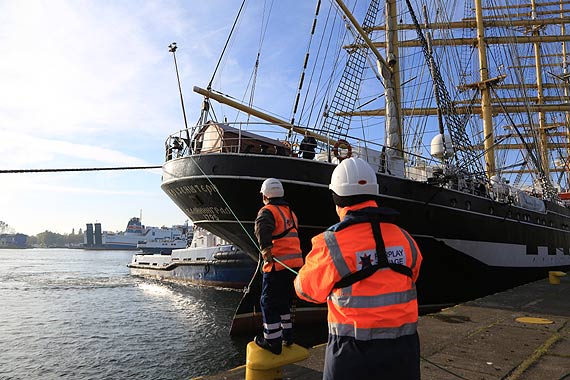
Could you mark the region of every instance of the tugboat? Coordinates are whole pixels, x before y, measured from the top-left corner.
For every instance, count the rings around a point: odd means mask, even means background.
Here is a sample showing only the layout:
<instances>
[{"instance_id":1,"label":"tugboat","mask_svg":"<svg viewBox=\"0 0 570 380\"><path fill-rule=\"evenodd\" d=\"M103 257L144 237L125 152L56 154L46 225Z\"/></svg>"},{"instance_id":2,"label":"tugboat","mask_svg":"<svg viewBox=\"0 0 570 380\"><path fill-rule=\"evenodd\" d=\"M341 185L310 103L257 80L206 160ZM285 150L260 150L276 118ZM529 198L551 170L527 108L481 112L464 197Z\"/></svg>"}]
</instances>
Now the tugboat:
<instances>
[{"instance_id":1,"label":"tugboat","mask_svg":"<svg viewBox=\"0 0 570 380\"><path fill-rule=\"evenodd\" d=\"M172 250L171 254L134 254L131 262L128 266L132 275L172 281L191 283L201 285L228 288L242 289L249 284L257 267L257 262L252 260L248 255L236 246L207 231L200 228L194 228L192 244L188 248Z\"/></svg>"}]
</instances>

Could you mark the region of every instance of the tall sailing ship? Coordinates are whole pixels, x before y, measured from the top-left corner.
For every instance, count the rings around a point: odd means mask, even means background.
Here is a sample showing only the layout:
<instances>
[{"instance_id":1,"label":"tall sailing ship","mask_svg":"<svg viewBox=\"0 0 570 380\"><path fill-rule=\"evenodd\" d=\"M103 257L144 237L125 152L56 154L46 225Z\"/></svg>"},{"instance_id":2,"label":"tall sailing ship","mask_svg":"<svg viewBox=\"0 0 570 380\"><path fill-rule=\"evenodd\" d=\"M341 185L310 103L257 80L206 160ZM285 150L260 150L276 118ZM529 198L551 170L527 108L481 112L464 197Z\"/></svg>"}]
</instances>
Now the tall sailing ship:
<instances>
[{"instance_id":1,"label":"tall sailing ship","mask_svg":"<svg viewBox=\"0 0 570 380\"><path fill-rule=\"evenodd\" d=\"M258 250L253 233L254 220L261 203L258 194L262 181L269 177L280 178L299 219L303 252L310 250L310 238L338 221L328 187L332 171L341 160L352 155L367 160L376 171L380 189L379 204L399 211L398 224L412 234L425 257L417 287L420 306L459 303L547 276L548 270L570 270L570 203L569 156L570 113L568 55L570 1L488 1L460 2L378 1L333 1L326 3L317 2L304 59L300 59L300 75L290 117L278 117L212 89L193 88L205 98L199 124L168 136L162 188L195 224L235 243L257 260ZM244 122L228 123L215 118L213 101L229 106L247 117ZM249 91L249 99L254 99L253 85Z\"/></svg>"}]
</instances>

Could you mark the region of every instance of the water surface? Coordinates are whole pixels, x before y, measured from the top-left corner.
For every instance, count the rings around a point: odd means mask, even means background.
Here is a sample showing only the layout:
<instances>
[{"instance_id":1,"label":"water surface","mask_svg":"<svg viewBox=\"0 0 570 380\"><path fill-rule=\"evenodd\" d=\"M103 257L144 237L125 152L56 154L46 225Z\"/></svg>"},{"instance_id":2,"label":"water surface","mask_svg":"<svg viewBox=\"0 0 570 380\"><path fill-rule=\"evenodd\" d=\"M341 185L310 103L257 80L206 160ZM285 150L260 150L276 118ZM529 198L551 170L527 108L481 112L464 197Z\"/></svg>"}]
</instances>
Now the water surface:
<instances>
[{"instance_id":1,"label":"water surface","mask_svg":"<svg viewBox=\"0 0 570 380\"><path fill-rule=\"evenodd\" d=\"M0 379L54 379L58 378L83 379L184 379L217 372L243 364L245 360L245 346L250 337L231 340L228 333L233 314L242 296L239 291L166 283L130 276L126 264L130 262L133 253L126 251L93 251L58 249L31 249L27 250L0 250Z\"/></svg>"}]
</instances>

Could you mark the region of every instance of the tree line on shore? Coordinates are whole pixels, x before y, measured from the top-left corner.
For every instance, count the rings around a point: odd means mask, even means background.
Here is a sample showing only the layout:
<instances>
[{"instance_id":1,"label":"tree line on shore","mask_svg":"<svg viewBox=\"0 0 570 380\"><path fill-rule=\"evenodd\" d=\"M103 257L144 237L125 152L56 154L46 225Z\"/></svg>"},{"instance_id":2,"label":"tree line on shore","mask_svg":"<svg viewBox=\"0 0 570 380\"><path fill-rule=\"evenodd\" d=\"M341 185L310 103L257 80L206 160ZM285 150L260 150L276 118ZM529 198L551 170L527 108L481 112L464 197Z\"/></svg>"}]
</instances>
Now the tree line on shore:
<instances>
[{"instance_id":1,"label":"tree line on shore","mask_svg":"<svg viewBox=\"0 0 570 380\"><path fill-rule=\"evenodd\" d=\"M84 234L81 229L76 234L74 230L69 234L61 234L52 232L47 230L38 234L34 236L28 236L28 246L55 247L64 247L77 246L84 242Z\"/></svg>"},{"instance_id":2,"label":"tree line on shore","mask_svg":"<svg viewBox=\"0 0 570 380\"><path fill-rule=\"evenodd\" d=\"M74 228L70 234L61 234L53 232L47 230L32 236L26 235L27 239L26 246L31 247L69 247L78 246L84 242L84 234L81 227L76 234ZM0 220L0 235L5 234L14 234L17 232L5 222Z\"/></svg>"}]
</instances>

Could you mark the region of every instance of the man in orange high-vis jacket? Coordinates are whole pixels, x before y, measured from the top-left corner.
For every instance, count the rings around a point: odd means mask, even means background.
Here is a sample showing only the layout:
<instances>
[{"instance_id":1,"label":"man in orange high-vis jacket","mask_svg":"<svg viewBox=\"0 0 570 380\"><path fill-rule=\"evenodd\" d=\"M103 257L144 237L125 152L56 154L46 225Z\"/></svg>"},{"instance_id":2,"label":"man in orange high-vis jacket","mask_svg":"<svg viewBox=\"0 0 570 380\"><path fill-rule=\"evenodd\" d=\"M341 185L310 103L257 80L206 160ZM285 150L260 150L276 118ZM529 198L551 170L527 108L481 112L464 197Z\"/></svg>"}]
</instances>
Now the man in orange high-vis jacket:
<instances>
[{"instance_id":1,"label":"man in orange high-vis jacket","mask_svg":"<svg viewBox=\"0 0 570 380\"><path fill-rule=\"evenodd\" d=\"M282 350L282 343L290 346L293 342L293 329L291 317L291 307L295 294L293 284L295 274L285 267L297 270L304 264L298 234L298 221L290 206L284 199L284 190L281 182L274 178L269 178L263 182L261 189L262 198L264 205L259 211L255 223L255 234L258 240L264 262L263 271L262 289L260 302L263 322L263 336L257 335L254 340L257 345L276 354L280 354Z\"/></svg>"},{"instance_id":2,"label":"man in orange high-vis jacket","mask_svg":"<svg viewBox=\"0 0 570 380\"><path fill-rule=\"evenodd\" d=\"M329 335L325 358L324 379L379 379L420 380L419 339L417 332L418 310L415 284L419 274L422 257L415 241L405 230L390 222L397 213L393 210L377 207L378 186L375 173L368 163L358 158L350 158L342 161L333 172L330 186L340 222L312 239L312 249L306 257L305 262L294 282L297 295L304 300L319 303L327 302Z\"/></svg>"}]
</instances>

